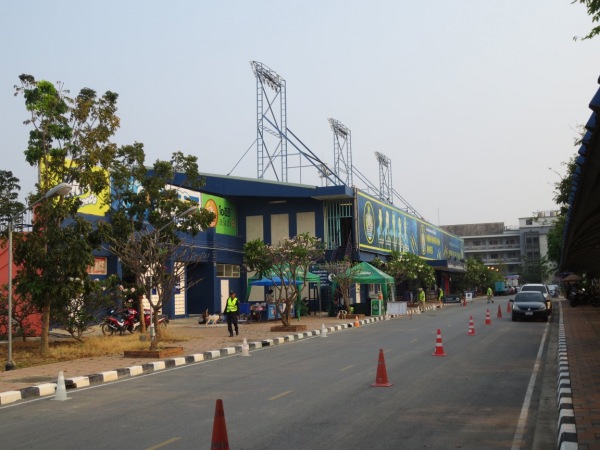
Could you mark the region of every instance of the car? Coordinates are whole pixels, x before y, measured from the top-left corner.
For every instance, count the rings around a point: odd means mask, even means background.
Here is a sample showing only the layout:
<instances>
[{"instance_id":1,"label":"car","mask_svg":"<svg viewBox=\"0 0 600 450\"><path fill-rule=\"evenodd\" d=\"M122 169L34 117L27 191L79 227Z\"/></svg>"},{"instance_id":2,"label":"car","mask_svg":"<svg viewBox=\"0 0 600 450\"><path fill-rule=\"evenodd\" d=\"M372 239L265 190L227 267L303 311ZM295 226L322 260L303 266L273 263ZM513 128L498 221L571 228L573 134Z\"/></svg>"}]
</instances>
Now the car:
<instances>
[{"instance_id":1,"label":"car","mask_svg":"<svg viewBox=\"0 0 600 450\"><path fill-rule=\"evenodd\" d=\"M539 319L547 322L550 312L547 307L546 300L541 292L535 291L519 292L512 301L512 322L524 319L529 319L534 320Z\"/></svg>"},{"instance_id":2,"label":"car","mask_svg":"<svg viewBox=\"0 0 600 450\"><path fill-rule=\"evenodd\" d=\"M549 314L553 313L552 312L552 300L547 287L545 284L528 283L530 284L524 284L521 288L520 292L541 292L544 297Z\"/></svg>"}]
</instances>

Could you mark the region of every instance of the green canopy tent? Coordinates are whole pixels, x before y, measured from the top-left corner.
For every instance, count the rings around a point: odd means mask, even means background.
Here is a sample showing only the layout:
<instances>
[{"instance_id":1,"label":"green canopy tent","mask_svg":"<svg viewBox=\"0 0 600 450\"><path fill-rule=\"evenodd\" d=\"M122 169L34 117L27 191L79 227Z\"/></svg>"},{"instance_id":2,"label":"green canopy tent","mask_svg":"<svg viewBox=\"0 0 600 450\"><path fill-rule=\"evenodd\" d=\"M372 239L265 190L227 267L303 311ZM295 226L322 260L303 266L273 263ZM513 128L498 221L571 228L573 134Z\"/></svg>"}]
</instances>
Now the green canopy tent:
<instances>
[{"instance_id":1,"label":"green canopy tent","mask_svg":"<svg viewBox=\"0 0 600 450\"><path fill-rule=\"evenodd\" d=\"M347 276L352 272L353 282L359 284L380 284L382 288L384 300L390 300L390 292L388 285L394 286L395 282L394 278L366 262L362 262L347 270ZM336 292L337 284L334 279L332 286L332 292ZM393 288L391 292L393 294Z\"/></svg>"}]
</instances>

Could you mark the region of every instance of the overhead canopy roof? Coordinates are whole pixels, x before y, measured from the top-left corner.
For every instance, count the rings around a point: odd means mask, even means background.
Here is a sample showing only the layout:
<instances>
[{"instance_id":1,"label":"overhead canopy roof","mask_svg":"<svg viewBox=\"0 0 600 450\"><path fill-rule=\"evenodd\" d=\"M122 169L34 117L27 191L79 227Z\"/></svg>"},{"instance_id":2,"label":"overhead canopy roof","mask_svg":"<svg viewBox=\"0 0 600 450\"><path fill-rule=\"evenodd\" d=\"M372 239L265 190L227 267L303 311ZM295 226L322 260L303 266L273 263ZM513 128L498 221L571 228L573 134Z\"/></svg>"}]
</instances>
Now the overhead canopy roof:
<instances>
[{"instance_id":1,"label":"overhead canopy roof","mask_svg":"<svg viewBox=\"0 0 600 450\"><path fill-rule=\"evenodd\" d=\"M600 88L593 98L589 106L593 112L586 125L586 132L579 150L579 155L576 162L577 166L573 178L573 185L569 200L569 209L566 218L560 266L562 270L578 272L595 273L600 274L600 131L597 126L597 115L600 111Z\"/></svg>"}]
</instances>

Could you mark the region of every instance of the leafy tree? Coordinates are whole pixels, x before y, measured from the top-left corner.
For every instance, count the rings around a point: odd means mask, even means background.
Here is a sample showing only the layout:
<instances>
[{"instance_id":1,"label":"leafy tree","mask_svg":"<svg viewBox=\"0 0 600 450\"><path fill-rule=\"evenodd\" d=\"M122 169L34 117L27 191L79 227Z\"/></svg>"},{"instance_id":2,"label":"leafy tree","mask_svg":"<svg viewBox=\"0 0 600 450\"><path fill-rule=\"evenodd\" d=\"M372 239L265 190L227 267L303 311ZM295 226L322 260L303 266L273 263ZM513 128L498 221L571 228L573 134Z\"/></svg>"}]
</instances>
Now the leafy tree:
<instances>
[{"instance_id":1,"label":"leafy tree","mask_svg":"<svg viewBox=\"0 0 600 450\"><path fill-rule=\"evenodd\" d=\"M385 265L385 269L388 274L394 278L396 285L406 281L411 281L417 284L425 287L432 286L435 282L435 273L433 268L426 263L423 259L416 255L408 252L402 253L396 251L392 251Z\"/></svg>"},{"instance_id":2,"label":"leafy tree","mask_svg":"<svg viewBox=\"0 0 600 450\"><path fill-rule=\"evenodd\" d=\"M19 295L13 295L12 300L12 313L13 335L22 337L23 341L26 341L26 337L34 335L34 329L31 322L31 316L38 313L37 307L26 297ZM8 285L3 285L0 291L0 329L8 331Z\"/></svg>"},{"instance_id":3,"label":"leafy tree","mask_svg":"<svg viewBox=\"0 0 600 450\"><path fill-rule=\"evenodd\" d=\"M344 309L348 312L351 312L350 301L350 290L352 285L355 284L355 280L358 269L357 268L357 264L348 259L343 259L345 260L328 262L323 264L323 268L332 275L332 279L336 282L336 290L341 293L344 305Z\"/></svg>"},{"instance_id":4,"label":"leafy tree","mask_svg":"<svg viewBox=\"0 0 600 450\"><path fill-rule=\"evenodd\" d=\"M169 161L157 160L150 170L145 166L145 154L141 143L118 148L111 170L112 184L110 222L100 224L101 231L108 241L110 250L120 258L125 270L134 276L136 290L144 294L151 307L157 336L150 346L154 349L160 340L160 330L157 326L160 310L167 305L185 273L186 265L206 259L206 255L195 249L192 242L185 236L196 236L198 232L208 227L215 217L213 213L180 196L173 183L177 180L179 186L198 191L205 182L199 174L196 156L185 156L180 152L175 152ZM139 317L143 318L143 304L139 300L138 307ZM157 292L157 300L151 295L154 288ZM193 286L194 282L188 281L186 288ZM192 209L193 213L182 215ZM144 320L140 327L144 331Z\"/></svg>"},{"instance_id":5,"label":"leafy tree","mask_svg":"<svg viewBox=\"0 0 600 450\"><path fill-rule=\"evenodd\" d=\"M276 245L268 245L259 239L248 242L244 245L244 263L249 270L257 272L259 276L269 279L277 289L276 302L276 307L279 312L284 326L290 326L291 308L295 301L300 299L301 289L307 285L307 276L311 265L323 258L324 254L324 247L318 238L311 236L307 233L303 233L291 238L286 238Z\"/></svg>"},{"instance_id":6,"label":"leafy tree","mask_svg":"<svg viewBox=\"0 0 600 450\"><path fill-rule=\"evenodd\" d=\"M496 281L504 281L504 275L498 271L494 270L484 265L479 259L470 257L466 261L466 270L465 274L461 276L458 273L455 277L457 284L460 286L461 290L476 289L483 291L489 287L493 287Z\"/></svg>"},{"instance_id":7,"label":"leafy tree","mask_svg":"<svg viewBox=\"0 0 600 450\"><path fill-rule=\"evenodd\" d=\"M79 290L71 280L87 278L87 267L93 263L92 250L99 247L100 240L91 223L76 215L82 202L77 194L84 193L99 196L108 188L109 182L105 172L97 168L108 169L115 155L116 145L110 141L119 126L119 119L116 115L117 94L108 91L99 98L93 89L83 88L76 97L71 98L60 82L55 85L47 81L36 81L32 75L20 75L20 85L15 86L15 96L23 95L29 117L24 123L31 128L25 158L29 164L38 168L39 179L36 185L37 192L29 196L29 205L42 199L47 191L61 181L78 188L72 197L41 201L35 210L31 232L24 238L20 233L15 240L14 261L21 267L16 277L17 284L16 293L28 296L42 313L41 352L47 352L49 327L51 312L64 307L78 294Z\"/></svg>"},{"instance_id":8,"label":"leafy tree","mask_svg":"<svg viewBox=\"0 0 600 450\"><path fill-rule=\"evenodd\" d=\"M588 15L592 17L592 22L596 23L600 21L600 0L573 0L572 3L580 3L586 6L587 11ZM600 26L595 26L587 35L582 38L574 37L574 40L580 39L585 40L590 39L594 37L600 33Z\"/></svg>"},{"instance_id":9,"label":"leafy tree","mask_svg":"<svg viewBox=\"0 0 600 450\"><path fill-rule=\"evenodd\" d=\"M20 219L18 214L26 208L22 203L18 201L18 191L20 190L19 179L13 176L12 171L0 170L0 225L3 229L9 220L14 219Z\"/></svg>"},{"instance_id":10,"label":"leafy tree","mask_svg":"<svg viewBox=\"0 0 600 450\"><path fill-rule=\"evenodd\" d=\"M553 199L559 208L558 218L549 231L547 236L548 248L548 259L559 264L561 257L564 229L567 214L569 206L568 200L572 189L572 181L576 166L577 155L575 154L566 162L561 163L566 167L566 173L555 185L555 195ZM575 142L577 146L578 141Z\"/></svg>"}]
</instances>

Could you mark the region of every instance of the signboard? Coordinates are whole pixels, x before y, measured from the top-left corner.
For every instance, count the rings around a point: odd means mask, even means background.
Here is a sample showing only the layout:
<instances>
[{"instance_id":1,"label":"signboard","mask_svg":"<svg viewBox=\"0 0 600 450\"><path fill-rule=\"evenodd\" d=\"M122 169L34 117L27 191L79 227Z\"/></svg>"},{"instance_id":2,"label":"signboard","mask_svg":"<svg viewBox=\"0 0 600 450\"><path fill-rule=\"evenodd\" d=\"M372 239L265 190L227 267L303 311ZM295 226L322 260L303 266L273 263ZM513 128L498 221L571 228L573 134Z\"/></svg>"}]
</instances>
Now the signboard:
<instances>
[{"instance_id":1,"label":"signboard","mask_svg":"<svg viewBox=\"0 0 600 450\"><path fill-rule=\"evenodd\" d=\"M81 200L82 204L78 209L78 213L99 216L104 216L109 210L109 206L105 199L109 199L110 191L110 183L108 183L106 188L98 194L95 194L85 189L75 182L70 182L71 190L69 196L71 197L75 196ZM98 166L94 166L91 171L102 173L105 179L108 181L109 177L108 171ZM79 167L76 163L70 159L65 159L65 167ZM54 178L56 184L61 181L61 175L55 174L50 178ZM46 170L46 166L42 163L40 163L40 169L42 172Z\"/></svg>"},{"instance_id":2,"label":"signboard","mask_svg":"<svg viewBox=\"0 0 600 450\"><path fill-rule=\"evenodd\" d=\"M94 265L92 266L88 266L88 271L87 269L88 274L93 275L107 275L107 258L105 257L94 257Z\"/></svg>"},{"instance_id":3,"label":"signboard","mask_svg":"<svg viewBox=\"0 0 600 450\"><path fill-rule=\"evenodd\" d=\"M357 193L359 249L385 254L393 251L404 252L409 252L426 259L438 260L454 258L459 260L464 258L464 240L429 223L415 217L389 204L359 191Z\"/></svg>"},{"instance_id":4,"label":"signboard","mask_svg":"<svg viewBox=\"0 0 600 450\"><path fill-rule=\"evenodd\" d=\"M211 211L215 214L216 218L210 225L211 227L215 227L218 234L224 234L233 236L237 236L237 210L234 203L224 198L206 194L202 194L202 201L203 207Z\"/></svg>"}]
</instances>

